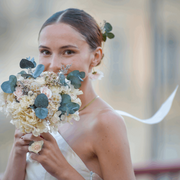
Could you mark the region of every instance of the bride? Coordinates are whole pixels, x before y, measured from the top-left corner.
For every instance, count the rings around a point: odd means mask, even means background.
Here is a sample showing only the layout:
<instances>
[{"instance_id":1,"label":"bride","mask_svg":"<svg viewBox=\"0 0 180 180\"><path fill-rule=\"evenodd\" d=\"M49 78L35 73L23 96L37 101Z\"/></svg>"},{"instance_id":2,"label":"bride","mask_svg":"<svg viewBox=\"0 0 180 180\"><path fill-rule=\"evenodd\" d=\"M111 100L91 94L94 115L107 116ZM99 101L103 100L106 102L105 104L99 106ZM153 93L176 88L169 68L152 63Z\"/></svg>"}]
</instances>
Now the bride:
<instances>
[{"instance_id":1,"label":"bride","mask_svg":"<svg viewBox=\"0 0 180 180\"><path fill-rule=\"evenodd\" d=\"M9 160L4 176L3 180L40 180L44 179L75 180L87 179L96 180L135 180L135 177L132 165L126 127L123 119L120 115L116 113L114 109L99 97L93 89L90 77L93 67L98 66L101 62L103 55L102 46L102 32L94 19L90 15L83 11L78 9L67 9L53 14L43 25L39 33L39 63L45 65L45 71L51 71L58 73L62 66L71 64L68 73L74 70L84 71L86 75L80 89L84 92L78 97L82 100L82 105L79 112L80 117L79 121L72 121L73 125L67 123L59 128L58 134L42 133L40 137L36 137L31 134L24 134L17 130L15 132L13 145ZM31 141L38 141L43 139L44 145L39 154L31 153L27 157L28 147Z\"/></svg>"}]
</instances>

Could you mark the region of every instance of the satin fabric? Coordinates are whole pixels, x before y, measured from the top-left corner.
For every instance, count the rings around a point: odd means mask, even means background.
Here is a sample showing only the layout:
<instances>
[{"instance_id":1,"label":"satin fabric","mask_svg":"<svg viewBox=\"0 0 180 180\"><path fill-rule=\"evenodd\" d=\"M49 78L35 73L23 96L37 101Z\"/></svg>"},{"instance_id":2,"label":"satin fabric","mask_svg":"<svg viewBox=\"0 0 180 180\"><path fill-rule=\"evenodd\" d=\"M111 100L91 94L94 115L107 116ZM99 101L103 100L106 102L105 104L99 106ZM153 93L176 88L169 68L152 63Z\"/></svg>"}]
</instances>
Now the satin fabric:
<instances>
[{"instance_id":1,"label":"satin fabric","mask_svg":"<svg viewBox=\"0 0 180 180\"><path fill-rule=\"evenodd\" d=\"M102 180L97 174L91 171L87 168L83 162L79 157L68 144L60 134L58 131L56 134L52 134L56 140L59 147L62 153L70 165L83 176L85 180ZM158 123L164 119L164 118L168 113L172 105L178 86L177 86L173 92L166 101L162 104L160 108L151 118L142 120L126 112L118 110L116 110L117 113L122 116L127 116L143 123L150 124L154 124ZM40 164L36 162L31 160L28 153L27 154L27 161L26 176L25 180L53 180L57 179L55 178L48 173Z\"/></svg>"},{"instance_id":2,"label":"satin fabric","mask_svg":"<svg viewBox=\"0 0 180 180\"><path fill-rule=\"evenodd\" d=\"M62 153L70 165L86 180L103 180L97 174L89 170L84 163L80 158L73 150L61 135L58 131L55 135L55 133L51 133L56 140L59 147ZM45 170L41 164L37 162L32 160L29 156L29 153L27 153L27 157L26 160L27 164L26 171L26 175L25 180L58 180L55 178Z\"/></svg>"}]
</instances>

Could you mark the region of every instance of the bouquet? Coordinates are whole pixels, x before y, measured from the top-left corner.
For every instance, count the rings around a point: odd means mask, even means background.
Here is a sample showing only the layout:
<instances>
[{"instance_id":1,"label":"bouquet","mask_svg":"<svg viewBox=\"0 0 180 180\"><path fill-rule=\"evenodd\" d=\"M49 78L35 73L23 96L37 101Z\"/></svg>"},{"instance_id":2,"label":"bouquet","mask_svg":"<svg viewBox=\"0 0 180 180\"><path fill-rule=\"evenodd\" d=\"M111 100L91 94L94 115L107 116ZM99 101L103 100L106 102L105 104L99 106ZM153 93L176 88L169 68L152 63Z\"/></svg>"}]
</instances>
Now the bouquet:
<instances>
[{"instance_id":1,"label":"bouquet","mask_svg":"<svg viewBox=\"0 0 180 180\"><path fill-rule=\"evenodd\" d=\"M83 93L79 88L81 86L81 82L85 76L85 72L80 72L77 70L70 72L65 78L65 74L66 74L71 65L63 66L58 74L52 72L44 71L44 65L40 64L36 67L36 63L34 59L29 57L20 61L20 66L22 69L26 69L26 71L23 70L16 75L9 75L9 81L4 82L1 86L0 99L0 110L5 112L6 115L10 115L12 120L10 122L14 125L24 133L31 133L35 136L39 136L43 132L58 132L58 126L62 124L67 122L71 123L72 119L79 121L79 115L78 111L81 105L81 100L77 96Z\"/></svg>"}]
</instances>

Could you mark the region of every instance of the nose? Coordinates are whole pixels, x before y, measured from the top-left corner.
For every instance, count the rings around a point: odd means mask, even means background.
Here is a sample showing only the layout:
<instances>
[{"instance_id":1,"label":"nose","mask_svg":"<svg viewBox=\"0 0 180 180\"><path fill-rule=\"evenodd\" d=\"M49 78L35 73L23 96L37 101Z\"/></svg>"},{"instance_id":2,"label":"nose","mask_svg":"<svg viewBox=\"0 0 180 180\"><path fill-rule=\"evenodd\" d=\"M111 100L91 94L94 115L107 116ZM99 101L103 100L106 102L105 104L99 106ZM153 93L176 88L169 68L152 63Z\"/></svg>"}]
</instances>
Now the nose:
<instances>
[{"instance_id":1,"label":"nose","mask_svg":"<svg viewBox=\"0 0 180 180\"><path fill-rule=\"evenodd\" d=\"M48 70L49 71L53 71L54 73L58 73L62 66L62 64L60 58L61 57L57 57L59 56L54 54L51 59L50 64Z\"/></svg>"}]
</instances>

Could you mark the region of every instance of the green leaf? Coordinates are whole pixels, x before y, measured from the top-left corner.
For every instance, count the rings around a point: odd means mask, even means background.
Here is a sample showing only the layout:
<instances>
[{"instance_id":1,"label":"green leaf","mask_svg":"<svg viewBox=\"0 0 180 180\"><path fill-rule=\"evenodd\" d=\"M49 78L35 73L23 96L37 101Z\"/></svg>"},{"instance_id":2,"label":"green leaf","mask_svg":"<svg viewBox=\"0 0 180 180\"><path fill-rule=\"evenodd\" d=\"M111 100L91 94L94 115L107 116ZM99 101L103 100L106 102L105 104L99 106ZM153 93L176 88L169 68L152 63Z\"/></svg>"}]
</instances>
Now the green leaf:
<instances>
[{"instance_id":1,"label":"green leaf","mask_svg":"<svg viewBox=\"0 0 180 180\"><path fill-rule=\"evenodd\" d=\"M11 87L9 81L6 81L2 83L1 88L5 93L13 93L13 90L12 92Z\"/></svg>"},{"instance_id":2,"label":"green leaf","mask_svg":"<svg viewBox=\"0 0 180 180\"><path fill-rule=\"evenodd\" d=\"M65 106L68 108L69 112L69 114L73 114L78 110L79 110L80 107L79 104L72 102L70 103L69 103Z\"/></svg>"},{"instance_id":3,"label":"green leaf","mask_svg":"<svg viewBox=\"0 0 180 180\"><path fill-rule=\"evenodd\" d=\"M65 82L65 78L64 74L60 74L59 76L60 80L60 84L64 86L65 86L69 85Z\"/></svg>"},{"instance_id":4,"label":"green leaf","mask_svg":"<svg viewBox=\"0 0 180 180\"><path fill-rule=\"evenodd\" d=\"M64 114L65 114L67 109L66 104L61 105L58 109L58 111L60 111Z\"/></svg>"},{"instance_id":5,"label":"green leaf","mask_svg":"<svg viewBox=\"0 0 180 180\"><path fill-rule=\"evenodd\" d=\"M35 111L36 116L41 119L45 119L47 117L48 113L48 109L46 108L36 108Z\"/></svg>"},{"instance_id":6,"label":"green leaf","mask_svg":"<svg viewBox=\"0 0 180 180\"><path fill-rule=\"evenodd\" d=\"M81 87L81 82L79 78L74 76L72 76L68 79L70 80L72 85L73 85L75 89L77 89Z\"/></svg>"},{"instance_id":7,"label":"green leaf","mask_svg":"<svg viewBox=\"0 0 180 180\"><path fill-rule=\"evenodd\" d=\"M34 103L36 107L46 108L48 105L48 99L46 95L42 93L38 95L35 100L35 103Z\"/></svg>"},{"instance_id":8,"label":"green leaf","mask_svg":"<svg viewBox=\"0 0 180 180\"><path fill-rule=\"evenodd\" d=\"M22 74L20 75L24 74L28 74L24 71L22 71L17 74Z\"/></svg>"},{"instance_id":9,"label":"green leaf","mask_svg":"<svg viewBox=\"0 0 180 180\"><path fill-rule=\"evenodd\" d=\"M36 67L36 63L33 56L32 60L31 58L30 60L30 56L28 59L34 64L34 67Z\"/></svg>"},{"instance_id":10,"label":"green leaf","mask_svg":"<svg viewBox=\"0 0 180 180\"><path fill-rule=\"evenodd\" d=\"M22 59L20 62L20 67L23 69L34 68L35 67L33 63L33 62L30 61L26 59Z\"/></svg>"},{"instance_id":11,"label":"green leaf","mask_svg":"<svg viewBox=\"0 0 180 180\"><path fill-rule=\"evenodd\" d=\"M103 38L102 39L105 43L106 41L106 34L102 34Z\"/></svg>"},{"instance_id":12,"label":"green leaf","mask_svg":"<svg viewBox=\"0 0 180 180\"><path fill-rule=\"evenodd\" d=\"M33 77L36 78L43 72L45 67L44 66L43 64L39 64L36 68L33 74Z\"/></svg>"},{"instance_id":13,"label":"green leaf","mask_svg":"<svg viewBox=\"0 0 180 180\"><path fill-rule=\"evenodd\" d=\"M30 74L21 74L22 77L26 78L30 77L35 78Z\"/></svg>"},{"instance_id":14,"label":"green leaf","mask_svg":"<svg viewBox=\"0 0 180 180\"><path fill-rule=\"evenodd\" d=\"M84 78L85 76L85 72L79 72L79 74L80 78Z\"/></svg>"},{"instance_id":15,"label":"green leaf","mask_svg":"<svg viewBox=\"0 0 180 180\"><path fill-rule=\"evenodd\" d=\"M112 33L107 33L107 37L110 39L113 39L114 38L114 34Z\"/></svg>"},{"instance_id":16,"label":"green leaf","mask_svg":"<svg viewBox=\"0 0 180 180\"><path fill-rule=\"evenodd\" d=\"M112 31L112 27L110 23L106 22L104 26L105 32L109 32Z\"/></svg>"},{"instance_id":17,"label":"green leaf","mask_svg":"<svg viewBox=\"0 0 180 180\"><path fill-rule=\"evenodd\" d=\"M69 81L70 79L72 86L73 84L76 89L80 87L81 87L81 81L83 81L82 77L83 79L85 76L85 72L80 72L77 70L75 70L71 72L67 75L67 78Z\"/></svg>"},{"instance_id":18,"label":"green leaf","mask_svg":"<svg viewBox=\"0 0 180 180\"><path fill-rule=\"evenodd\" d=\"M9 76L9 81L11 89L14 93L15 90L15 86L16 87L17 80L16 76L12 75Z\"/></svg>"},{"instance_id":19,"label":"green leaf","mask_svg":"<svg viewBox=\"0 0 180 180\"><path fill-rule=\"evenodd\" d=\"M1 86L2 90L6 93L13 93L15 90L16 85L17 81L17 80L16 76L12 75L9 76L9 81L7 81L3 82Z\"/></svg>"},{"instance_id":20,"label":"green leaf","mask_svg":"<svg viewBox=\"0 0 180 180\"><path fill-rule=\"evenodd\" d=\"M70 102L71 102L71 98L70 95L66 94L64 94L61 96L62 98L61 104L64 105L62 104L66 104Z\"/></svg>"},{"instance_id":21,"label":"green leaf","mask_svg":"<svg viewBox=\"0 0 180 180\"><path fill-rule=\"evenodd\" d=\"M79 74L79 70L75 70L71 72L67 75L67 79L68 79L72 76L78 76Z\"/></svg>"}]
</instances>

